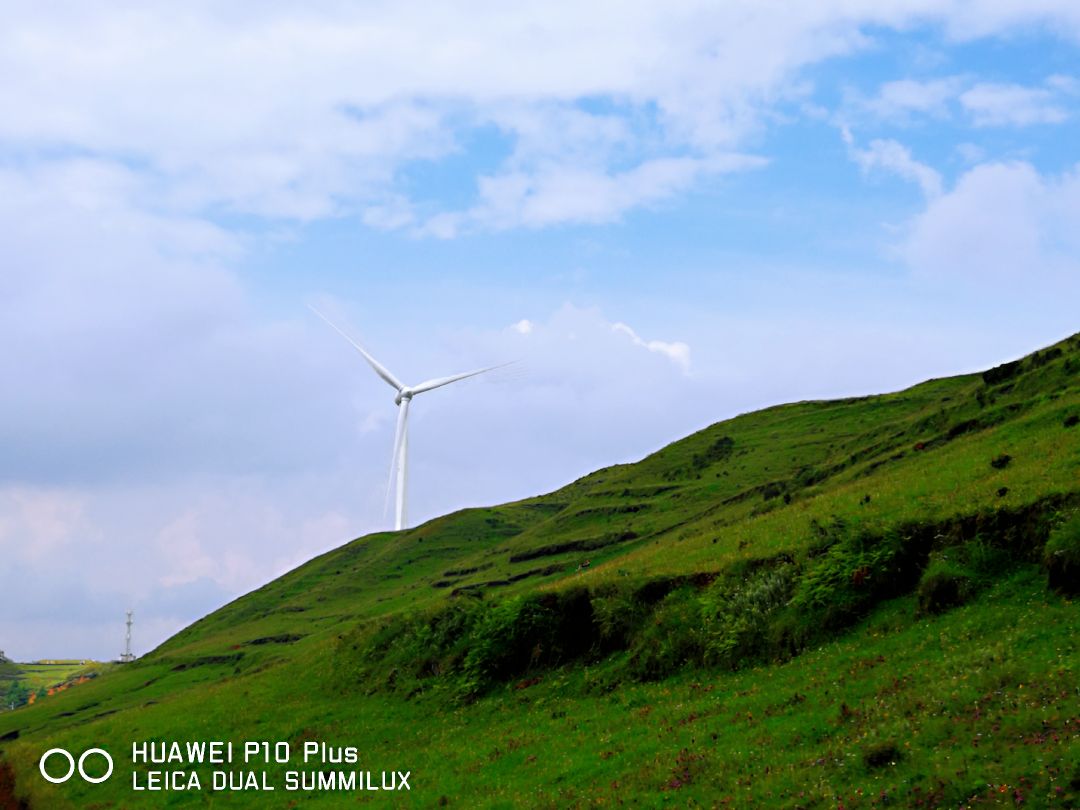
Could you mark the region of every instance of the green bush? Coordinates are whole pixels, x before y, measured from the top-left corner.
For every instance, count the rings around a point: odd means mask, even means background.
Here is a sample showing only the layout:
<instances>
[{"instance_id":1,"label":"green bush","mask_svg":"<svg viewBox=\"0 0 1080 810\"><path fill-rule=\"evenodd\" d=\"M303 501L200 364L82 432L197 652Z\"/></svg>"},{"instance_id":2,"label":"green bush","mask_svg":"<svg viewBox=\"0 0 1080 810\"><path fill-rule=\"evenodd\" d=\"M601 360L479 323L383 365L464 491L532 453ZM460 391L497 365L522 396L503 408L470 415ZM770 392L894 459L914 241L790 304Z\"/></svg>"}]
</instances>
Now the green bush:
<instances>
[{"instance_id":1,"label":"green bush","mask_svg":"<svg viewBox=\"0 0 1080 810\"><path fill-rule=\"evenodd\" d=\"M637 635L631 648L627 667L630 674L640 680L657 680L667 676L688 665L700 665L703 661L704 640L700 620L700 602L693 588L687 586L668 593L657 606L651 618Z\"/></svg>"},{"instance_id":2,"label":"green bush","mask_svg":"<svg viewBox=\"0 0 1080 810\"><path fill-rule=\"evenodd\" d=\"M942 549L931 555L917 587L918 609L920 614L938 614L968 601L982 588L992 584L1003 574L1007 572L1014 559L1007 550L978 535L967 542Z\"/></svg>"},{"instance_id":3,"label":"green bush","mask_svg":"<svg viewBox=\"0 0 1080 810\"><path fill-rule=\"evenodd\" d=\"M0 697L1 709L17 708L27 703L31 691L24 683L17 681L9 681Z\"/></svg>"},{"instance_id":4,"label":"green bush","mask_svg":"<svg viewBox=\"0 0 1080 810\"><path fill-rule=\"evenodd\" d=\"M973 593L975 589L971 572L959 559L962 555L962 551L956 547L933 554L918 584L917 592L919 613L936 615L967 601Z\"/></svg>"},{"instance_id":5,"label":"green bush","mask_svg":"<svg viewBox=\"0 0 1080 810\"><path fill-rule=\"evenodd\" d=\"M1080 511L1073 514L1051 532L1044 549L1043 563L1048 575L1048 584L1050 588L1071 596L1080 594Z\"/></svg>"},{"instance_id":6,"label":"green bush","mask_svg":"<svg viewBox=\"0 0 1080 810\"><path fill-rule=\"evenodd\" d=\"M986 540L982 536L977 536L962 545L959 552L964 563L975 584L980 585L989 584L1008 571L1014 559L1007 550Z\"/></svg>"},{"instance_id":7,"label":"green bush","mask_svg":"<svg viewBox=\"0 0 1080 810\"><path fill-rule=\"evenodd\" d=\"M592 605L599 644L602 650L609 651L625 649L630 646L633 638L640 630L649 614L647 606L640 600L636 599L633 592L626 587L609 589L592 597Z\"/></svg>"},{"instance_id":8,"label":"green bush","mask_svg":"<svg viewBox=\"0 0 1080 810\"><path fill-rule=\"evenodd\" d=\"M776 612L789 602L794 580L794 566L786 564L773 569L764 569L734 584L719 580L706 589L699 600L704 647L703 656L706 664L735 668L770 654L770 624Z\"/></svg>"},{"instance_id":9,"label":"green bush","mask_svg":"<svg viewBox=\"0 0 1080 810\"><path fill-rule=\"evenodd\" d=\"M486 608L468 635L469 648L462 663L461 691L466 696L475 696L494 684L526 673L538 668L554 666L584 656L596 642L595 622L589 592L582 587L562 591L509 599Z\"/></svg>"},{"instance_id":10,"label":"green bush","mask_svg":"<svg viewBox=\"0 0 1080 810\"><path fill-rule=\"evenodd\" d=\"M339 640L332 662L335 679L340 688L348 690L365 683L370 691L382 688L409 693L421 688L427 679L460 671L472 631L488 604L480 601L467 600L441 608L362 624Z\"/></svg>"},{"instance_id":11,"label":"green bush","mask_svg":"<svg viewBox=\"0 0 1080 810\"><path fill-rule=\"evenodd\" d=\"M835 629L847 625L861 616L878 601L902 592L912 573L911 548L905 548L905 540L897 530L878 535L838 519L830 524L816 527L821 537L817 547L820 552L808 562L807 569L796 586L791 601L792 608L813 626L821 630Z\"/></svg>"},{"instance_id":12,"label":"green bush","mask_svg":"<svg viewBox=\"0 0 1080 810\"><path fill-rule=\"evenodd\" d=\"M411 676L418 679L440 675L456 670L463 659L468 646L468 637L481 609L478 604L454 604L440 611L423 615L401 629L401 646L398 652L402 660L401 664Z\"/></svg>"},{"instance_id":13,"label":"green bush","mask_svg":"<svg viewBox=\"0 0 1080 810\"><path fill-rule=\"evenodd\" d=\"M506 600L485 611L471 634L471 645L463 663L463 692L471 695L479 692L493 681L527 669L530 663L538 659L554 621L549 611L536 600L518 597Z\"/></svg>"}]
</instances>

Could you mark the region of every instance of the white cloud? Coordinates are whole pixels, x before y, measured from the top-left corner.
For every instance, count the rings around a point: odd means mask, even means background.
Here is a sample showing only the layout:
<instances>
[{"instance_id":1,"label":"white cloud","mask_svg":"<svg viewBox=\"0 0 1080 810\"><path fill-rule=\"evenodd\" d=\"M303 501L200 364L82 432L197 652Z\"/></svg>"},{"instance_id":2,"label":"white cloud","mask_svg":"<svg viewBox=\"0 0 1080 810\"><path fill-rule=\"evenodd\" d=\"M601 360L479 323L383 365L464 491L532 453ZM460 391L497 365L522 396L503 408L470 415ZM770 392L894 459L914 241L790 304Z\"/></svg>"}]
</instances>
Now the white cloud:
<instances>
[{"instance_id":1,"label":"white cloud","mask_svg":"<svg viewBox=\"0 0 1080 810\"><path fill-rule=\"evenodd\" d=\"M938 278L965 278L975 282L1016 287L1049 285L1063 295L1080 281L1080 191L1080 169L1076 168L1058 177L1043 177L1027 162L981 164L963 174L951 191L930 202L926 210L915 219L902 253L916 271Z\"/></svg>"},{"instance_id":2,"label":"white cloud","mask_svg":"<svg viewBox=\"0 0 1080 810\"><path fill-rule=\"evenodd\" d=\"M1080 94L1080 81L1075 77L1063 74L1054 74L1047 77L1045 81L1045 85L1052 90L1065 95L1075 95Z\"/></svg>"},{"instance_id":3,"label":"white cloud","mask_svg":"<svg viewBox=\"0 0 1080 810\"><path fill-rule=\"evenodd\" d=\"M0 491L0 547L7 564L13 564L17 561L28 563L44 563L71 556L74 546L93 544L101 538L93 529L86 515L86 495L77 491L45 490L23 486L16 486Z\"/></svg>"},{"instance_id":4,"label":"white cloud","mask_svg":"<svg viewBox=\"0 0 1080 810\"><path fill-rule=\"evenodd\" d=\"M1066 35L1076 35L1079 12L1067 2L984 2L943 4L926 0L729 4L693 0L685 3L519 3L498 8L470 1L439 9L415 1L390 4L233 5L145 3L136 8L90 2L60 11L45 3L8 10L0 42L0 140L20 155L50 156L80 154L125 165L153 186L127 191L132 208L166 210L188 217L223 211L302 221L356 212L373 228L410 228L445 236L463 228L609 221L635 205L649 205L724 170L711 162L741 150L786 101L804 100L809 87L798 75L809 64L876 46L870 30L941 22L956 39L981 36L1023 23L1050 24ZM471 133L493 129L506 141L508 155L500 167L477 170L479 200L459 208L469 215L439 217L441 202L414 199L401 169L458 153ZM885 85L877 102L883 110L938 110L951 79L921 83L905 80ZM984 87L968 99L982 120L995 120L1005 113ZM1043 121L1057 112L1029 101L1026 115Z\"/></svg>"},{"instance_id":5,"label":"white cloud","mask_svg":"<svg viewBox=\"0 0 1080 810\"><path fill-rule=\"evenodd\" d=\"M914 159L909 149L895 140L876 139L872 141L867 149L856 148L850 133L846 128L843 132L845 140L848 144L852 157L864 172L880 169L890 172L904 179L917 183L927 198L934 198L940 195L942 187L941 175L931 167Z\"/></svg>"},{"instance_id":6,"label":"white cloud","mask_svg":"<svg viewBox=\"0 0 1080 810\"><path fill-rule=\"evenodd\" d=\"M1034 88L1013 84L978 83L958 96L960 103L971 116L975 125L980 127L997 126L1028 126L1038 124L1054 124L1064 122L1068 117L1066 110L1058 104L1054 92L1044 88Z\"/></svg>"},{"instance_id":7,"label":"white cloud","mask_svg":"<svg viewBox=\"0 0 1080 810\"><path fill-rule=\"evenodd\" d=\"M217 477L213 487L192 486L191 482L157 487L0 487L0 549L6 562L0 570L0 586L5 606L0 626L9 650L24 659L68 654L100 657L118 653L125 609L136 610L136 644L142 652L195 619L245 591L350 538L358 518L316 506L337 488L340 497L356 479L341 473L305 481L303 476L281 481ZM300 491L309 504L287 503L289 496Z\"/></svg>"},{"instance_id":8,"label":"white cloud","mask_svg":"<svg viewBox=\"0 0 1080 810\"><path fill-rule=\"evenodd\" d=\"M522 319L511 326L511 329L523 335L528 335L533 331L534 325L527 319Z\"/></svg>"},{"instance_id":9,"label":"white cloud","mask_svg":"<svg viewBox=\"0 0 1080 810\"><path fill-rule=\"evenodd\" d=\"M916 114L943 117L948 114L948 106L956 97L964 83L963 78L954 76L924 81L904 79L887 82L881 85L876 96L861 103L864 107L880 118L896 120L905 120Z\"/></svg>"},{"instance_id":10,"label":"white cloud","mask_svg":"<svg viewBox=\"0 0 1080 810\"><path fill-rule=\"evenodd\" d=\"M986 152L985 148L976 144L968 142L957 144L955 151L960 160L969 165L983 162L986 157Z\"/></svg>"},{"instance_id":11,"label":"white cloud","mask_svg":"<svg viewBox=\"0 0 1080 810\"><path fill-rule=\"evenodd\" d=\"M1042 86L1025 86L1021 84L977 82L969 76L952 76L928 80L903 79L884 83L879 88L876 95L868 99L854 99L852 106L855 111L863 110L882 120L901 123L910 122L921 116L940 118L951 117L954 105L967 114L976 127L1024 126L1060 123L1068 119L1067 97L1076 94L1077 80L1065 75L1056 74L1047 77Z\"/></svg>"},{"instance_id":12,"label":"white cloud","mask_svg":"<svg viewBox=\"0 0 1080 810\"><path fill-rule=\"evenodd\" d=\"M394 230L411 226L415 221L415 214L412 204L403 194L390 194L386 198L366 206L362 212L361 218L365 225L382 230Z\"/></svg>"},{"instance_id":13,"label":"white cloud","mask_svg":"<svg viewBox=\"0 0 1080 810\"><path fill-rule=\"evenodd\" d=\"M668 342L657 340L646 341L639 337L633 329L625 323L619 322L612 325L612 330L628 336L634 344L665 356L682 369L683 373L689 373L690 363L690 348L686 343L678 341Z\"/></svg>"},{"instance_id":14,"label":"white cloud","mask_svg":"<svg viewBox=\"0 0 1080 810\"><path fill-rule=\"evenodd\" d=\"M497 230L519 227L538 228L560 223L575 222L596 224L614 221L630 209L659 202L689 188L704 176L717 175L757 168L766 164L763 159L747 155L731 154L705 159L681 158L665 158L646 161L624 172L611 174L598 169L570 167L562 165L545 165L530 172L518 171L479 179L479 205L465 212L440 214L430 220L422 231L444 238L456 235L464 227Z\"/></svg>"}]
</instances>

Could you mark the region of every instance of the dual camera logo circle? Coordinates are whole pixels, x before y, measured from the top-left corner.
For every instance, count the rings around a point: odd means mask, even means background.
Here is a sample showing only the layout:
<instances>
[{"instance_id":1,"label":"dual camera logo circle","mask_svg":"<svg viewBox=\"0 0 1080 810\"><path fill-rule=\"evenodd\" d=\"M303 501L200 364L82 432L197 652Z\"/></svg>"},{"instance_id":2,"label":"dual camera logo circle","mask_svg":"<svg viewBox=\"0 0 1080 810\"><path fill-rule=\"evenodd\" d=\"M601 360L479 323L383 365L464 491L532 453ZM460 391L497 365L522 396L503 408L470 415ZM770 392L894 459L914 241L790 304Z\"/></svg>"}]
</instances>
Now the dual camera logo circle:
<instances>
[{"instance_id":1,"label":"dual camera logo circle","mask_svg":"<svg viewBox=\"0 0 1080 810\"><path fill-rule=\"evenodd\" d=\"M98 784L104 782L112 775L114 767L113 758L102 748L90 748L83 752L76 761L73 755L64 748L52 748L44 753L39 761L39 770L43 778L52 783L57 784L64 783L71 779L77 769L83 780L91 784ZM107 764L107 769L103 776L90 776L85 769L86 760L93 754L99 754ZM55 755L59 755L63 759L67 760L68 766L66 773L61 776L51 776L46 769L46 762Z\"/></svg>"}]
</instances>

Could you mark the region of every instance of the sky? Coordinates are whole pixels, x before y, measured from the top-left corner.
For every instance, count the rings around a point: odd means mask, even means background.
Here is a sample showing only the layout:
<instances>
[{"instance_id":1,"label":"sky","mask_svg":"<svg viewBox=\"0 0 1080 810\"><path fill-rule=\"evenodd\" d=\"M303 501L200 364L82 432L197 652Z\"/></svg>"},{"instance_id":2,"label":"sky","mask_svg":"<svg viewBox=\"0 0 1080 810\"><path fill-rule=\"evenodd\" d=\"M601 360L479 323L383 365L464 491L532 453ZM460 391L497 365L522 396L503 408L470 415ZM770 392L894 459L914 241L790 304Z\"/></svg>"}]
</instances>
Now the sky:
<instances>
[{"instance_id":1,"label":"sky","mask_svg":"<svg viewBox=\"0 0 1080 810\"><path fill-rule=\"evenodd\" d=\"M134 652L145 653L183 626L321 552L391 524L383 511L396 411L391 390L307 307L316 305L407 383L515 359L513 367L418 396L410 414L410 519L547 492L599 467L635 460L710 423L774 403L896 390L927 378L988 368L1080 331L1080 6L1070 0L893 0L589 2L192 2L11 3L0 36L0 648L17 660L59 657L115 658L123 650L124 610L135 609Z\"/></svg>"}]
</instances>

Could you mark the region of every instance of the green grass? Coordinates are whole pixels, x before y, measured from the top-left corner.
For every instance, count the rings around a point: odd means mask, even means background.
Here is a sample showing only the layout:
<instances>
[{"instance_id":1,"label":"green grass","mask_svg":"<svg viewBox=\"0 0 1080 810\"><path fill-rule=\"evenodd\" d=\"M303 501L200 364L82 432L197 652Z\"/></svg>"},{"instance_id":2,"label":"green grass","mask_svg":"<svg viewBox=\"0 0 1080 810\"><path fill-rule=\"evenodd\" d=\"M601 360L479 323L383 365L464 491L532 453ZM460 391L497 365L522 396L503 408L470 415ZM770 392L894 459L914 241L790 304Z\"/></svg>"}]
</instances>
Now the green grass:
<instances>
[{"instance_id":1,"label":"green grass","mask_svg":"<svg viewBox=\"0 0 1080 810\"><path fill-rule=\"evenodd\" d=\"M27 704L32 698L45 697L50 689L62 690L84 683L86 679L96 678L111 665L89 660L53 660L19 663L3 660L0 664L0 713L11 711Z\"/></svg>"},{"instance_id":2,"label":"green grass","mask_svg":"<svg viewBox=\"0 0 1080 810\"><path fill-rule=\"evenodd\" d=\"M19 671L19 680L34 690L56 686L81 676L99 672L105 665L98 662L87 660L59 660L46 662L21 663L16 665Z\"/></svg>"},{"instance_id":3,"label":"green grass","mask_svg":"<svg viewBox=\"0 0 1080 810\"><path fill-rule=\"evenodd\" d=\"M502 506L458 512L408 531L367 536L321 556L197 622L136 663L115 668L91 682L0 717L0 752L15 776L14 792L35 807L130 806L130 767L118 759L118 777L99 787L47 785L36 773L37 758L46 747L104 745L116 753L143 739L324 740L365 751L363 769L413 771L408 803L420 806L586 806L616 803L785 807L957 806L968 803L1069 807L1080 801L1080 713L1075 635L1080 613L1065 587L1047 588L1047 570L1073 570L1075 516L1080 504L1080 378L1080 335L989 374L936 380L880 397L783 405L718 423L636 463L599 470L554 493ZM219 794L155 793L139 804L268 804L260 794ZM342 796L276 793L271 805L298 799L336 807Z\"/></svg>"}]
</instances>

